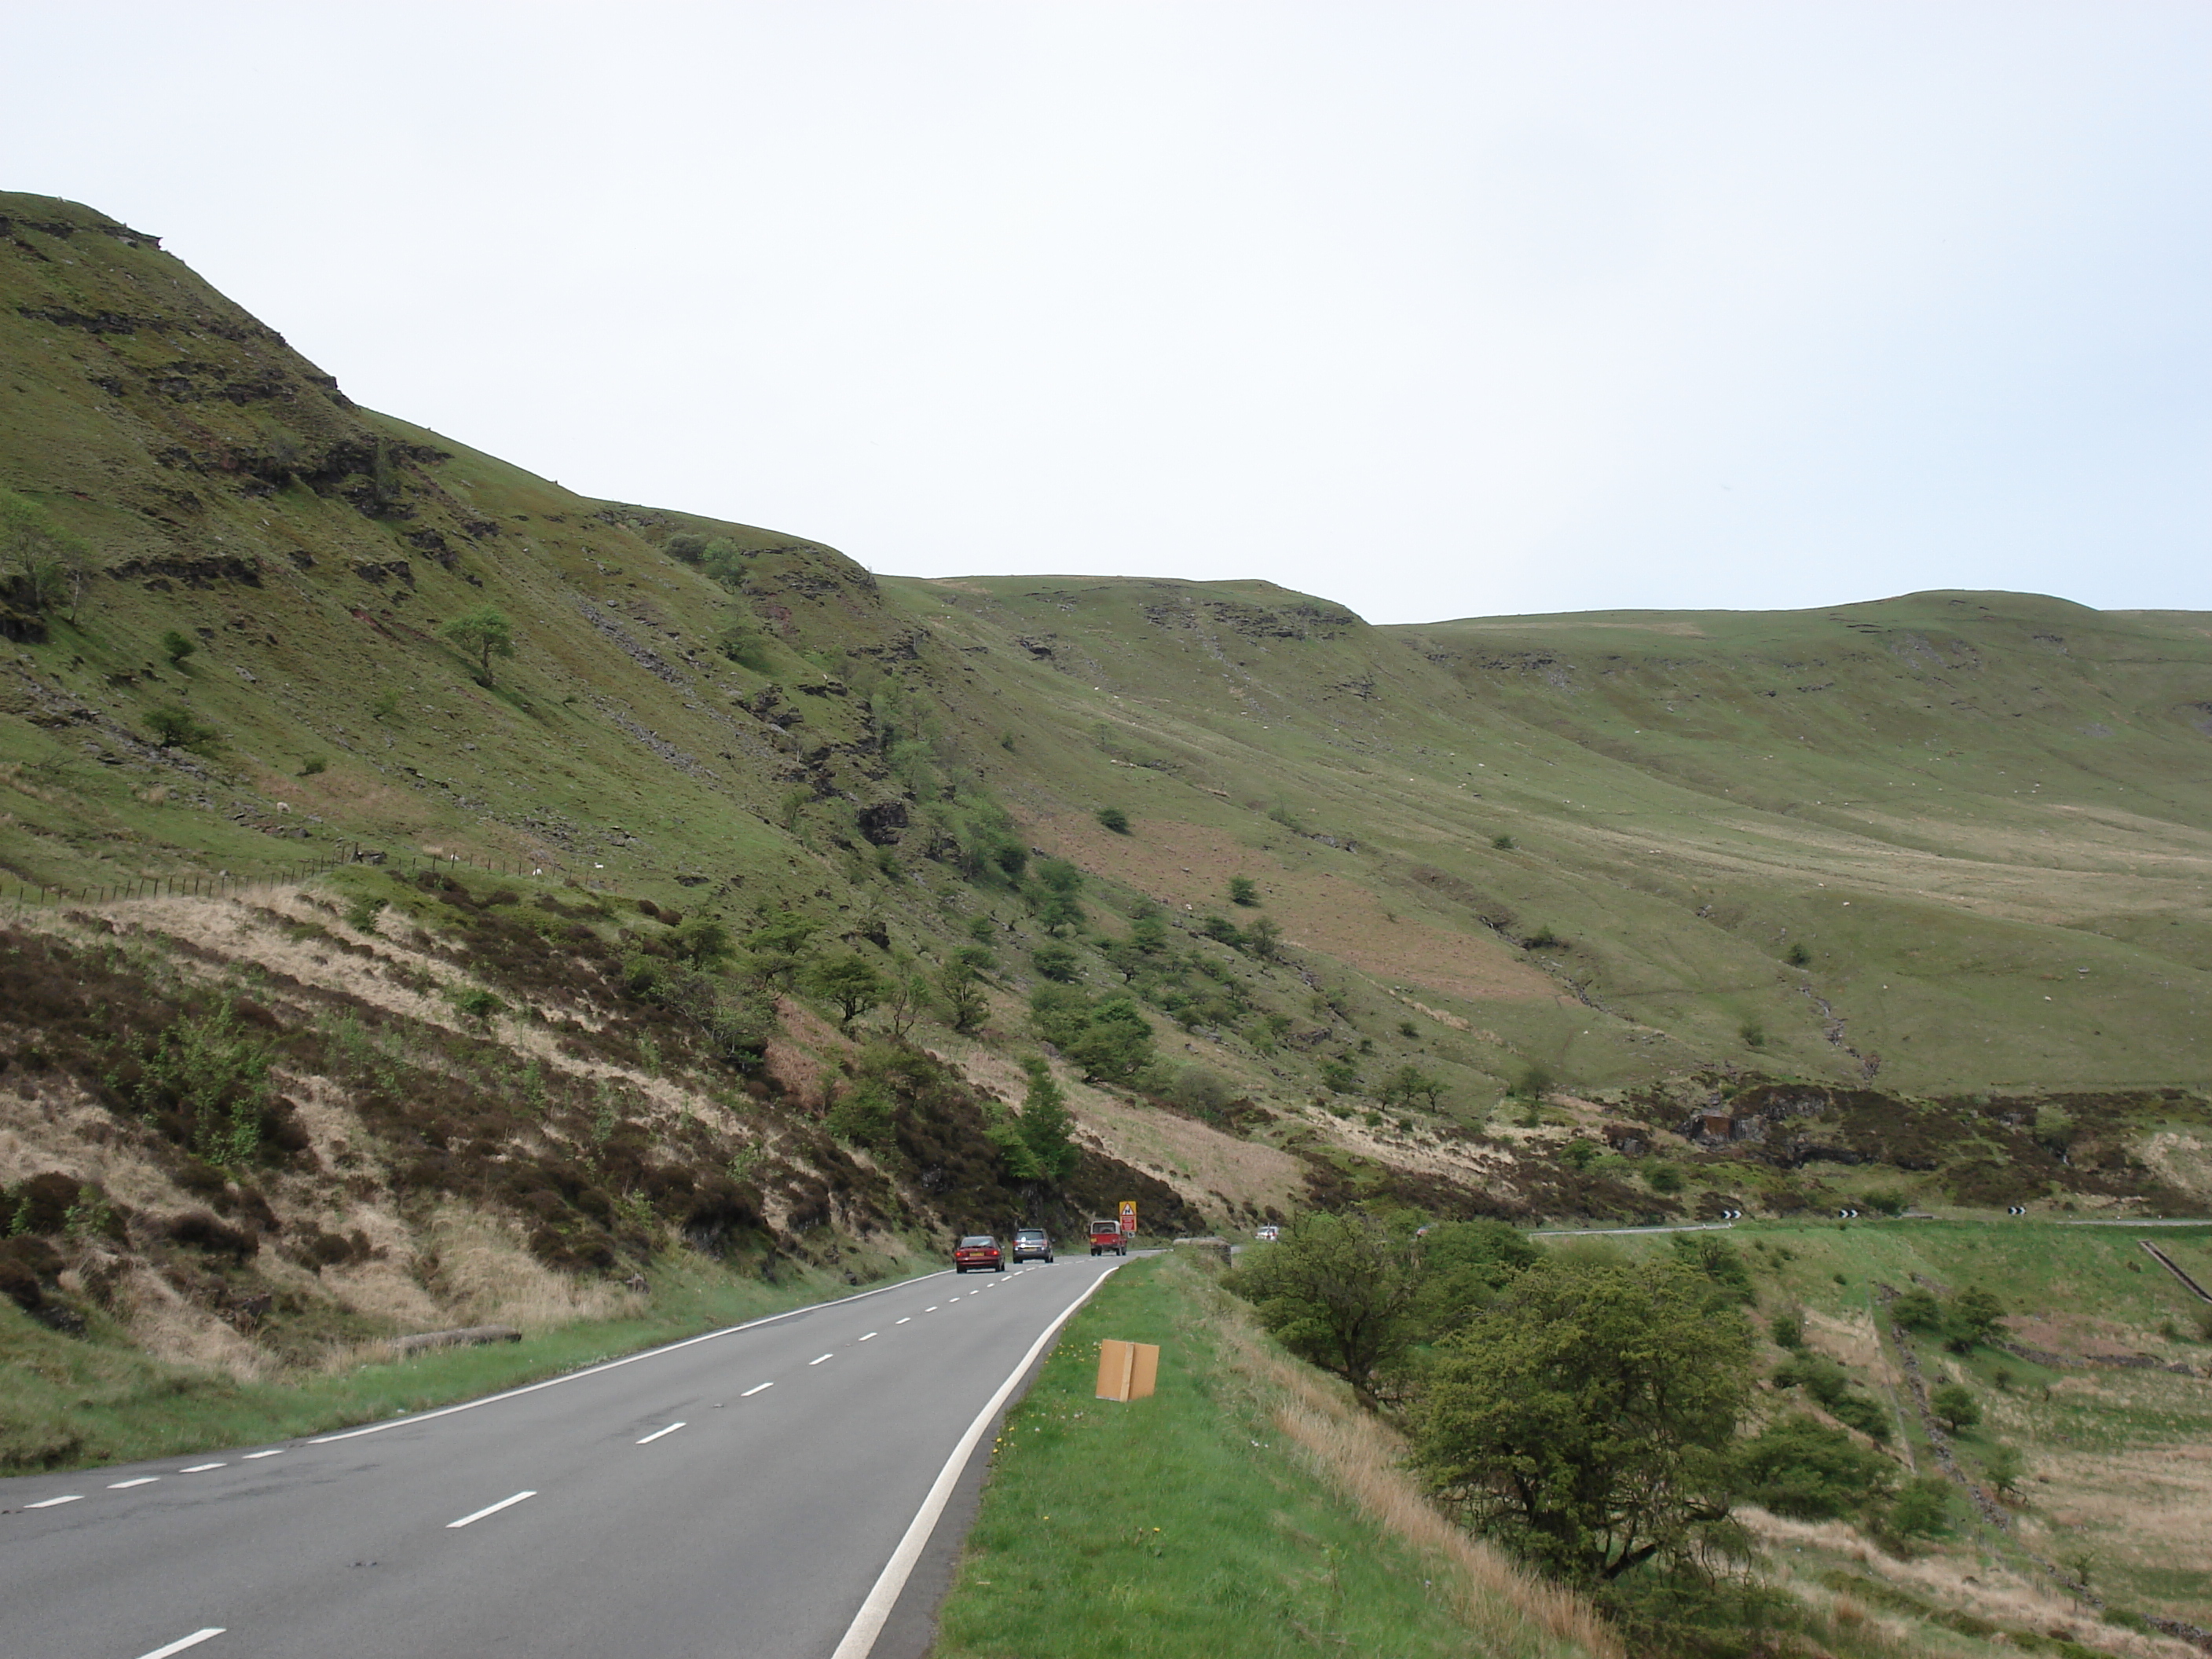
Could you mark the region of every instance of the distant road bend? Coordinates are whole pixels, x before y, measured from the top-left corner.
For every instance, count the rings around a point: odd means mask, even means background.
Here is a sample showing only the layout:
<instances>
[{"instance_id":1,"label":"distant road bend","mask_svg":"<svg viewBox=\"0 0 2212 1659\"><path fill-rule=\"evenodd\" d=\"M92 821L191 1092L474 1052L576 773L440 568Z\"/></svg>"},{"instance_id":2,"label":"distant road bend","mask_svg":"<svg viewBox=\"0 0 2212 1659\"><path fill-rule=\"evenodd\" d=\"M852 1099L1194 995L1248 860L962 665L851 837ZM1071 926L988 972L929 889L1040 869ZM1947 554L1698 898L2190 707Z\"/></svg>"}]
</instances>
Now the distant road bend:
<instances>
[{"instance_id":1,"label":"distant road bend","mask_svg":"<svg viewBox=\"0 0 2212 1659\"><path fill-rule=\"evenodd\" d=\"M933 1276L734 1328L459 1406L295 1442L0 1483L0 1654L6 1659L416 1659L456 1654L583 1659L916 1659L920 1608L900 1595L976 1443L1061 1323L1120 1261L1075 1258L996 1273Z\"/></svg>"}]
</instances>

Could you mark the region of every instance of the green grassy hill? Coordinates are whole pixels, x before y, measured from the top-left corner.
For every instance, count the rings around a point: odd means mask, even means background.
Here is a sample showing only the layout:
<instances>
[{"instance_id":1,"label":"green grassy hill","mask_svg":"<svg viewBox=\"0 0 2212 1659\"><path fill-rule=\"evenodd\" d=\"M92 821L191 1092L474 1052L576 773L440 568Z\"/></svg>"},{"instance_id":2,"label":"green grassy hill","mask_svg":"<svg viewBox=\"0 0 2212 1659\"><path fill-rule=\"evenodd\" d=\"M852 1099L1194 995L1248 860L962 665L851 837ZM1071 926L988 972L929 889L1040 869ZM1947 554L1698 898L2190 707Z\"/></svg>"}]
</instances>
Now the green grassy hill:
<instances>
[{"instance_id":1,"label":"green grassy hill","mask_svg":"<svg viewBox=\"0 0 2212 1659\"><path fill-rule=\"evenodd\" d=\"M252 1273L170 1250L160 1229L201 1201L300 1254L292 1328L341 1341L499 1301L438 1277L439 1237L483 1224L541 1269L623 1272L686 1237L746 1233L745 1262L893 1262L932 1231L1033 1202L1003 1145L1024 1054L1049 1051L1087 1149L1064 1209L1140 1189L1149 1218L1178 1227L1365 1199L1555 1217L1816 1207L1876 1184L1961 1203L2196 1203L2212 1187L2205 1011L2212 1003L2212 624L2193 614L2108 615L2026 595L1933 593L1806 613L1616 613L1372 628L1340 605L1266 585L1095 578L882 579L803 537L579 495L444 436L369 410L141 233L71 203L0 195L0 896L14 902L0 1186L96 1184L134 1216L104 1232L149 1279L125 1324L152 1345L162 1295L216 1354ZM242 1175L147 1130L138 1066L231 1007L296 1120L264 1125L298 1164ZM739 939L793 915L816 923L815 953L849 954L900 980L983 952L976 1018L934 1000L840 1024L805 979L732 963L675 996L676 918L716 920ZM1701 1148L1674 1135L1692 1109L1789 1101L1790 1134ZM1153 1030L1127 1066L1087 1059L1085 1021L1121 996ZM21 1271L90 1308L101 1272L61 1253ZM487 605L507 620L514 653L482 657L446 629ZM378 1259L416 1287L338 1295L325 1281ZM2021 1127L2057 1100L2079 1124L2070 1159ZM318 860L333 874L211 902L209 881L270 878ZM1648 1152L1589 1154L1603 1121L1641 1126ZM883 1058L902 1020L941 1070ZM769 1024L732 1060L750 996Z\"/></svg>"}]
</instances>

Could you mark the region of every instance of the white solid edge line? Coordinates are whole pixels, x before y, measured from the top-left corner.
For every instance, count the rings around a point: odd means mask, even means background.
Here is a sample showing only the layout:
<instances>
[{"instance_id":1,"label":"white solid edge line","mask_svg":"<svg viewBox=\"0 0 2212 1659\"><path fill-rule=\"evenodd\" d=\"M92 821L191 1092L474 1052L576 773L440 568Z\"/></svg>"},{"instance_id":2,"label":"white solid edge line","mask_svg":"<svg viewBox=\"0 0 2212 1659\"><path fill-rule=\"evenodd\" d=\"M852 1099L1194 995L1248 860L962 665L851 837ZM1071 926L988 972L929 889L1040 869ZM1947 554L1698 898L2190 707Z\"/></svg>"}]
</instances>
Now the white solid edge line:
<instances>
[{"instance_id":1,"label":"white solid edge line","mask_svg":"<svg viewBox=\"0 0 2212 1659\"><path fill-rule=\"evenodd\" d=\"M536 1495L535 1490L526 1490L447 1524L447 1529L454 1529L465 1527Z\"/></svg>"},{"instance_id":2,"label":"white solid edge line","mask_svg":"<svg viewBox=\"0 0 2212 1659\"><path fill-rule=\"evenodd\" d=\"M658 1430L636 1442L638 1445L647 1445L687 1425L684 1421L678 1421Z\"/></svg>"},{"instance_id":3,"label":"white solid edge line","mask_svg":"<svg viewBox=\"0 0 2212 1659\"><path fill-rule=\"evenodd\" d=\"M76 1501L82 1501L82 1493L59 1496L34 1503L27 1504L23 1506L26 1510L41 1509L57 1506Z\"/></svg>"},{"instance_id":4,"label":"white solid edge line","mask_svg":"<svg viewBox=\"0 0 2212 1659\"><path fill-rule=\"evenodd\" d=\"M366 1436L393 1428L422 1423L550 1388L812 1311L900 1290L950 1270L942 1270L910 1279L766 1316L525 1386L439 1409L311 1438L305 1444L323 1444Z\"/></svg>"},{"instance_id":5,"label":"white solid edge line","mask_svg":"<svg viewBox=\"0 0 2212 1659\"><path fill-rule=\"evenodd\" d=\"M1020 1382L1067 1321L1121 1264L1105 1270L1044 1329L971 1424L953 1450L901 1540L833 1655L831 1659L867 1659L980 1439Z\"/></svg>"},{"instance_id":6,"label":"white solid edge line","mask_svg":"<svg viewBox=\"0 0 2212 1659\"><path fill-rule=\"evenodd\" d=\"M143 1656L140 1659L168 1659L168 1656L177 1654L225 1632L226 1627L207 1627Z\"/></svg>"},{"instance_id":7,"label":"white solid edge line","mask_svg":"<svg viewBox=\"0 0 2212 1659\"><path fill-rule=\"evenodd\" d=\"M772 1381L760 1383L752 1388L744 1391L738 1397L748 1398L775 1386Z\"/></svg>"}]
</instances>

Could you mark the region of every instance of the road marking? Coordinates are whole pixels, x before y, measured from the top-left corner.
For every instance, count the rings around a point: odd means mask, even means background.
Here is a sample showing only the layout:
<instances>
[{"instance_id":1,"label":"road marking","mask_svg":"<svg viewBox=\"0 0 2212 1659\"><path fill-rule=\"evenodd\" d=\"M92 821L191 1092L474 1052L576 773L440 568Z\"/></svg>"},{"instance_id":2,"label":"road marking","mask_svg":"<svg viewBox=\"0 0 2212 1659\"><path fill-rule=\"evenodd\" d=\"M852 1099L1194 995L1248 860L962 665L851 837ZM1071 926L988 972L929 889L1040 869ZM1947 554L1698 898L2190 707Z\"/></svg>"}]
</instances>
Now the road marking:
<instances>
[{"instance_id":1,"label":"road marking","mask_svg":"<svg viewBox=\"0 0 2212 1659\"><path fill-rule=\"evenodd\" d=\"M455 1529L465 1527L536 1495L534 1491L526 1490L447 1524L447 1529Z\"/></svg>"},{"instance_id":2,"label":"road marking","mask_svg":"<svg viewBox=\"0 0 2212 1659\"><path fill-rule=\"evenodd\" d=\"M207 1472L228 1466L223 1462L214 1462L185 1468L179 1473L188 1474Z\"/></svg>"},{"instance_id":3,"label":"road marking","mask_svg":"<svg viewBox=\"0 0 2212 1659\"><path fill-rule=\"evenodd\" d=\"M1018 1384L1066 1323L1121 1263L1101 1273L1043 1331L978 1414L952 1452L890 1559L832 1656L832 1659L867 1659L978 1443Z\"/></svg>"},{"instance_id":4,"label":"road marking","mask_svg":"<svg viewBox=\"0 0 2212 1659\"><path fill-rule=\"evenodd\" d=\"M933 1305L925 1308L924 1313L939 1310L938 1305Z\"/></svg>"},{"instance_id":5,"label":"road marking","mask_svg":"<svg viewBox=\"0 0 2212 1659\"><path fill-rule=\"evenodd\" d=\"M873 1339L878 1333L870 1332L859 1338L858 1340L864 1341Z\"/></svg>"},{"instance_id":6,"label":"road marking","mask_svg":"<svg viewBox=\"0 0 2212 1659\"><path fill-rule=\"evenodd\" d=\"M115 1483L111 1483L107 1489L113 1491L125 1490L157 1482L160 1477L140 1477Z\"/></svg>"},{"instance_id":7,"label":"road marking","mask_svg":"<svg viewBox=\"0 0 2212 1659\"><path fill-rule=\"evenodd\" d=\"M817 1365L833 1356L830 1353L825 1353L807 1363L809 1366Z\"/></svg>"},{"instance_id":8,"label":"road marking","mask_svg":"<svg viewBox=\"0 0 2212 1659\"><path fill-rule=\"evenodd\" d=\"M207 1627L143 1656L141 1659L168 1659L169 1656L177 1654L225 1632L225 1627Z\"/></svg>"},{"instance_id":9,"label":"road marking","mask_svg":"<svg viewBox=\"0 0 2212 1659\"><path fill-rule=\"evenodd\" d=\"M82 1500L82 1494L59 1496L42 1501L24 1505L26 1510L47 1508Z\"/></svg>"},{"instance_id":10,"label":"road marking","mask_svg":"<svg viewBox=\"0 0 2212 1659\"><path fill-rule=\"evenodd\" d=\"M911 1316L905 1316L894 1322L896 1324L902 1324L908 1322L911 1322Z\"/></svg>"},{"instance_id":11,"label":"road marking","mask_svg":"<svg viewBox=\"0 0 2212 1659\"><path fill-rule=\"evenodd\" d=\"M282 1455L286 1448L276 1448L245 1455L246 1462Z\"/></svg>"},{"instance_id":12,"label":"road marking","mask_svg":"<svg viewBox=\"0 0 2212 1659\"><path fill-rule=\"evenodd\" d=\"M744 1398L750 1397L774 1386L774 1382L765 1382L742 1392L739 1397Z\"/></svg>"},{"instance_id":13,"label":"road marking","mask_svg":"<svg viewBox=\"0 0 2212 1659\"><path fill-rule=\"evenodd\" d=\"M635 1443L639 1445L645 1445L677 1431L686 1425L684 1422L679 1421L656 1431Z\"/></svg>"},{"instance_id":14,"label":"road marking","mask_svg":"<svg viewBox=\"0 0 2212 1659\"><path fill-rule=\"evenodd\" d=\"M941 1270L826 1302L789 1310L531 1384L429 1412L397 1418L309 1439L307 1444L323 1444L366 1436L403 1426L419 1424L506 1401L658 1357L816 1310L908 1288L924 1279L939 1276L951 1270Z\"/></svg>"}]
</instances>

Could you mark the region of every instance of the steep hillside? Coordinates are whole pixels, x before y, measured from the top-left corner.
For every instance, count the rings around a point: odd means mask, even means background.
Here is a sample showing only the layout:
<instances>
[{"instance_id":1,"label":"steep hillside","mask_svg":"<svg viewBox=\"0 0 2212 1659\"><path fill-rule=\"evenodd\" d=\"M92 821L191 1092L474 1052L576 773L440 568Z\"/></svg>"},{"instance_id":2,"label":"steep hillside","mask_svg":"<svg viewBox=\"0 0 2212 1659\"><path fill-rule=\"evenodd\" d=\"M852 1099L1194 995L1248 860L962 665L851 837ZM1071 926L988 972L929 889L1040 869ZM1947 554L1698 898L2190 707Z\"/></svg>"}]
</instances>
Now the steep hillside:
<instances>
[{"instance_id":1,"label":"steep hillside","mask_svg":"<svg viewBox=\"0 0 2212 1659\"><path fill-rule=\"evenodd\" d=\"M12 902L0 1116L11 1295L58 1327L103 1319L157 1351L264 1365L445 1318L573 1315L662 1253L690 1247L744 1272L876 1270L956 1229L1139 1198L1147 1222L1179 1229L1372 1198L1454 1212L1606 1216L1820 1207L1883 1181L1945 1201L2189 1205L2207 1189L2204 1013L2212 984L2212 632L2203 617L2103 615L2025 596L1934 594L1793 616L1629 614L1371 628L1342 606L1255 582L883 579L804 538L579 495L446 437L367 410L142 234L70 203L0 195L0 881ZM1073 1108L1081 1159L1058 1178L1024 1149L1033 1055ZM311 882L264 882L311 859L337 866Z\"/></svg>"}]
</instances>

